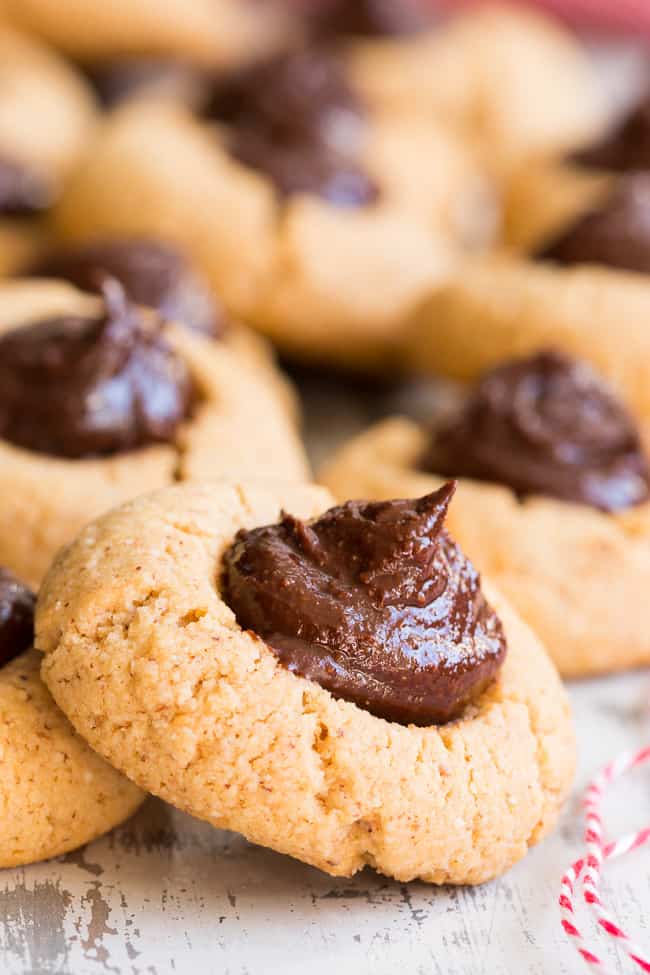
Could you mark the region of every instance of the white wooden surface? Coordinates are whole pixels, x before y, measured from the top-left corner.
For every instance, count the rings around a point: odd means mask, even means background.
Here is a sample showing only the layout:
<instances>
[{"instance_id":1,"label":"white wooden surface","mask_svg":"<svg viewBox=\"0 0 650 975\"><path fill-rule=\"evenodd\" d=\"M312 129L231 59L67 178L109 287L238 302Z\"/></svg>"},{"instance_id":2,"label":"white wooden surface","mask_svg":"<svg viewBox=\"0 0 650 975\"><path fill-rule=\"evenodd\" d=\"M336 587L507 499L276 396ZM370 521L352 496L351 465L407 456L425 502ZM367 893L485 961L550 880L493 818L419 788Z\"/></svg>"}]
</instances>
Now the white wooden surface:
<instances>
[{"instance_id":1,"label":"white wooden surface","mask_svg":"<svg viewBox=\"0 0 650 975\"><path fill-rule=\"evenodd\" d=\"M475 889L432 888L421 884L399 885L368 871L351 880L335 880L287 858L251 846L234 835L218 832L151 799L130 824L82 851L53 862L0 873L0 971L9 975L94 975L109 973L268 975L311 972L315 975L395 975L398 971L428 975L502 975L525 972L549 975L582 971L559 926L556 903L560 874L580 848L581 817L575 801L567 806L560 829L503 878ZM618 750L650 741L650 674L639 673L576 685L572 691L580 743L580 768L576 797L587 777ZM626 924L650 946L650 851L607 867L607 896ZM607 803L609 822L620 831L650 821L650 771L639 770L619 797Z\"/></svg>"},{"instance_id":2,"label":"white wooden surface","mask_svg":"<svg viewBox=\"0 0 650 975\"><path fill-rule=\"evenodd\" d=\"M219 832L151 799L130 823L80 852L25 869L0 872L0 971L4 975L214 975L367 975L520 975L559 975L583 970L561 930L556 905L561 873L581 850L582 819L578 804L583 785L596 770L621 750L650 743L650 672L637 673L574 685L571 690L579 741L580 766L573 800L568 804L559 829L505 877L476 889L437 889L420 884L400 885L368 871L351 880L336 880L282 856L251 846L237 836ZM308 426L315 459L379 414L400 408L422 417L430 411L431 395L440 403L440 389L349 391L344 385L311 378L306 382ZM626 925L650 948L650 850L606 868L607 897ZM650 770L640 770L606 807L611 826L619 833L650 822Z\"/></svg>"}]
</instances>

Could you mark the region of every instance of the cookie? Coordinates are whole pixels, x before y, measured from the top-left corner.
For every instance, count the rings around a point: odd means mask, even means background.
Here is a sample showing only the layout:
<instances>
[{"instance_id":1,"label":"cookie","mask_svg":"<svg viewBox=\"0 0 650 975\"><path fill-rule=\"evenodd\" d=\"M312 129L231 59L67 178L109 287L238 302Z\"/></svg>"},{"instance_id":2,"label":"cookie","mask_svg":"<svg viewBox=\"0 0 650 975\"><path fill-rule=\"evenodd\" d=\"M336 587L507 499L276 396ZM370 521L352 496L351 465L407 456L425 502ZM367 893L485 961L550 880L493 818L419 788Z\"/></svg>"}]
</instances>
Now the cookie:
<instances>
[{"instance_id":1,"label":"cookie","mask_svg":"<svg viewBox=\"0 0 650 975\"><path fill-rule=\"evenodd\" d=\"M488 161L499 170L507 172L517 160L537 154L558 153L586 144L603 129L604 111L592 64L573 36L557 22L538 13L513 7L494 6L453 18L444 27L408 38L360 40L350 47L350 66L359 87L376 104L435 118L445 117L479 137L486 148Z\"/></svg>"},{"instance_id":2,"label":"cookie","mask_svg":"<svg viewBox=\"0 0 650 975\"><path fill-rule=\"evenodd\" d=\"M554 348L591 363L642 421L650 419L650 334L645 325L650 313L650 285L643 275L593 266L566 268L515 258L493 258L465 263L462 272L432 293L416 312L406 336L404 356L408 367L417 371L437 373L467 382L475 379L488 368L514 356L525 355L546 348Z\"/></svg>"},{"instance_id":3,"label":"cookie","mask_svg":"<svg viewBox=\"0 0 650 975\"><path fill-rule=\"evenodd\" d=\"M360 124L353 108L345 108L346 125L336 131L337 149L312 132L309 112L318 113L310 100L298 133L272 140L273 150L259 135L264 126L244 130L238 150L250 163L245 164L227 149L234 127L200 124L188 114L153 104L132 104L117 111L106 124L54 213L53 230L64 240L80 240L96 234L142 234L170 240L182 246L206 274L232 313L267 335L289 355L315 361L390 368L395 358L395 339L410 308L451 269L461 248L483 248L494 235L497 221L494 193L467 146L442 127L387 117L369 116ZM225 92L214 109L217 115L233 113L243 95ZM287 189L287 181L298 180L302 189ZM252 164L273 169L272 177ZM274 119L265 126L283 125Z\"/></svg>"},{"instance_id":4,"label":"cookie","mask_svg":"<svg viewBox=\"0 0 650 975\"><path fill-rule=\"evenodd\" d=\"M449 516L450 530L473 561L500 589L523 618L541 638L563 676L577 677L647 664L650 659L646 608L638 596L650 578L650 505L647 501L614 513L533 493L523 498L512 489L495 483L462 477ZM362 496L382 499L424 493L439 486L443 478L422 468L432 438L428 430L408 419L395 417L381 422L345 445L323 470L319 478L339 498Z\"/></svg>"},{"instance_id":5,"label":"cookie","mask_svg":"<svg viewBox=\"0 0 650 975\"><path fill-rule=\"evenodd\" d=\"M138 788L107 765L76 733L54 702L40 678L41 655L30 647L33 624L33 596L4 570L0 570L0 748L2 753L3 773L0 789L0 868L15 867L56 856L78 847L101 835L120 823L133 813L144 797Z\"/></svg>"},{"instance_id":6,"label":"cookie","mask_svg":"<svg viewBox=\"0 0 650 975\"><path fill-rule=\"evenodd\" d=\"M0 23L0 275L12 273L36 252L44 234L41 218L60 190L61 182L84 146L94 122L94 102L89 88L72 68L39 44Z\"/></svg>"},{"instance_id":7,"label":"cookie","mask_svg":"<svg viewBox=\"0 0 650 975\"><path fill-rule=\"evenodd\" d=\"M175 57L208 65L228 65L269 49L286 38L289 25L285 14L274 4L271 9L230 0L168 0L162 5L153 0L141 0L135 5L123 0L106 4L98 0L68 0L56 6L45 0L4 0L3 15L24 30L32 33L74 59L90 62L133 56Z\"/></svg>"},{"instance_id":8,"label":"cookie","mask_svg":"<svg viewBox=\"0 0 650 975\"><path fill-rule=\"evenodd\" d=\"M83 329L104 328L104 335L125 325L100 299L80 292L63 282L23 280L4 283L0 289L1 394L0 419L0 464L4 502L0 523L0 561L32 584L37 584L57 549L72 538L86 521L132 496L178 480L220 478L239 470L246 476L302 479L307 466L295 426L294 402L284 382L274 370L266 351L237 328L220 343L177 325L156 325L160 333L153 332L153 359L137 338L125 366L110 365L116 350L87 337L88 348L68 347L60 383L40 351L47 337L55 346L70 320L82 323ZM133 402L133 418L116 392L128 403L144 381L145 394ZM107 414L83 413L109 395ZM187 417L182 409L188 382L193 400ZM105 388L98 377L105 367L114 378ZM24 400L25 382L35 398L30 404ZM184 386L180 395L173 381L177 376ZM93 398L88 382L100 383ZM148 400L147 384L159 393ZM143 429L143 414L149 419L151 430ZM146 380L150 361L156 370ZM82 362L98 362L89 370ZM31 336L25 348L21 335Z\"/></svg>"},{"instance_id":9,"label":"cookie","mask_svg":"<svg viewBox=\"0 0 650 975\"><path fill-rule=\"evenodd\" d=\"M521 254L533 254L549 243L583 215L599 207L606 199L614 183L613 175L603 171L589 170L563 159L543 158L526 161L510 175L504 195L503 212L503 242L508 251Z\"/></svg>"},{"instance_id":10,"label":"cookie","mask_svg":"<svg viewBox=\"0 0 650 975\"><path fill-rule=\"evenodd\" d=\"M154 793L218 827L236 830L251 840L306 861L333 875L350 875L366 865L404 881L418 877L433 883L479 883L505 870L552 827L573 773L574 747L565 694L541 645L496 592L484 588L501 621L509 650L496 678L454 722L426 727L386 720L288 669L264 640L240 627L223 597L223 557L239 530L239 542L288 511L285 521L307 547L311 529L295 520L317 515L331 502L326 492L313 487L181 486L134 501L86 528L74 545L60 555L41 590L37 618L37 644L45 653L43 679L78 731L104 756Z\"/></svg>"}]
</instances>

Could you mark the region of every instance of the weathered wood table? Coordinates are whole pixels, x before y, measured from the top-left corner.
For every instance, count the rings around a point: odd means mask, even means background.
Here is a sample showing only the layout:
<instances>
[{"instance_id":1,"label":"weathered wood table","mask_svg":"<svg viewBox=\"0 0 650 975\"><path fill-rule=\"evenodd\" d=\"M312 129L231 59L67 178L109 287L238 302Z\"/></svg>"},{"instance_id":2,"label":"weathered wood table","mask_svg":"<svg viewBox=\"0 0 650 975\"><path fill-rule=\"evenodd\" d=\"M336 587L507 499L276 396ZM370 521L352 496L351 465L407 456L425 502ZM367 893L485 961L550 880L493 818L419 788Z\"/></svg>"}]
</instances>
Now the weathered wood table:
<instances>
[{"instance_id":1,"label":"weathered wood table","mask_svg":"<svg viewBox=\"0 0 650 975\"><path fill-rule=\"evenodd\" d=\"M587 779L618 751L650 743L650 672L637 673L575 684L571 689L579 741L580 765L574 794L563 815L559 830L503 878L478 888L457 889L394 883L367 870L352 880L338 880L189 818L156 800L149 800L129 824L85 849L49 863L0 873L0 972L4 975L214 975L288 975L308 972L312 975L408 975L556 975L583 970L560 927L557 903L561 873L581 850L582 819L578 800ZM381 414L399 408L424 416L432 394L438 399L441 390L356 390L312 378L303 381L307 396L309 439L317 461L339 440ZM607 901L638 939L650 947L650 849L609 865L605 872ZM650 822L650 771L638 770L605 804L608 823L617 834Z\"/></svg>"}]
</instances>

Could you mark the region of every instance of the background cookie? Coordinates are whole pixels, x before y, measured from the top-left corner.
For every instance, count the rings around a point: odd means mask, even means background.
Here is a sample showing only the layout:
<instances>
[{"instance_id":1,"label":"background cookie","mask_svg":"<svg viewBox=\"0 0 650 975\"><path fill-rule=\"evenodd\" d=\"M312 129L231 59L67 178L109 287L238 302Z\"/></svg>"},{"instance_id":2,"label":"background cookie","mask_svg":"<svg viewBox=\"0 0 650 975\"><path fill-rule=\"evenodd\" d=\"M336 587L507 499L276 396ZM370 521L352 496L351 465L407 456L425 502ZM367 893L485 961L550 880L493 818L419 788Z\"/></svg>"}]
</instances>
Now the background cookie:
<instances>
[{"instance_id":1,"label":"background cookie","mask_svg":"<svg viewBox=\"0 0 650 975\"><path fill-rule=\"evenodd\" d=\"M489 483L461 479L449 516L449 530L481 571L485 572L539 636L564 677L576 677L650 663L646 605L638 597L650 580L650 506L648 502L615 515L537 495L521 500L510 489ZM382 422L349 442L321 472L320 479L339 498L364 496L380 499L424 494L439 486L445 479L418 469L430 440L426 430L406 418L394 418Z\"/></svg>"},{"instance_id":2,"label":"background cookie","mask_svg":"<svg viewBox=\"0 0 650 975\"><path fill-rule=\"evenodd\" d=\"M268 178L230 157L214 132L182 113L150 104L130 106L117 112L104 126L91 153L75 175L53 217L53 228L62 238L78 240L99 234L149 234L181 245L207 275L233 315L257 327L293 356L364 365L391 364L394 360L394 341L407 313L451 269L459 251L449 231L453 225L469 239L484 241L494 223L494 208L484 181L462 145L444 135L425 132L421 125L388 123L377 127L368 144L376 176L385 185L386 193L374 206L342 209L312 196L296 194L281 204ZM418 208L413 191L404 189L413 182L410 171L415 154L421 171L420 149L424 142L443 164L438 186L430 176L422 186L429 187ZM447 202L452 190L461 177L465 184L457 204ZM480 198L480 213L467 220L467 205Z\"/></svg>"},{"instance_id":3,"label":"background cookie","mask_svg":"<svg viewBox=\"0 0 650 975\"><path fill-rule=\"evenodd\" d=\"M129 55L158 55L173 56L210 64L227 64L270 47L286 34L287 26L279 7L274 5L270 12L260 5L249 5L232 0L167 0L162 4L152 0L138 0L137 4L122 0L107 4L97 0L65 0L54 5L48 0L4 0L2 13L15 24L35 34L74 58L87 61Z\"/></svg>"},{"instance_id":4,"label":"background cookie","mask_svg":"<svg viewBox=\"0 0 650 975\"><path fill-rule=\"evenodd\" d=\"M488 593L505 626L510 649L498 679L463 719L440 727L421 728L386 722L286 670L260 639L240 629L220 595L221 556L238 529L276 521L281 508L306 518L327 507L328 494L313 488L222 486L173 488L131 503L88 528L56 562L40 595L37 644L45 650L44 679L77 728L110 760L167 800L219 826L243 832L248 838L303 859L334 875L350 875L367 864L404 881L418 876L430 882L478 883L506 869L552 826L573 772L573 744L565 696L543 648L497 594ZM62 585L68 594L64 605L56 595Z\"/></svg>"},{"instance_id":5,"label":"background cookie","mask_svg":"<svg viewBox=\"0 0 650 975\"><path fill-rule=\"evenodd\" d=\"M371 98L384 105L452 120L482 138L491 164L506 171L517 159L538 153L563 151L590 141L602 128L605 118L592 66L577 42L558 23L528 10L495 5L450 20L446 26L409 40L402 39L359 42L350 49L351 66L359 86Z\"/></svg>"},{"instance_id":6,"label":"background cookie","mask_svg":"<svg viewBox=\"0 0 650 975\"><path fill-rule=\"evenodd\" d=\"M571 356L591 363L643 423L650 419L650 332L646 326L650 310L650 285L642 275L594 266L566 269L539 262L496 258L467 262L461 272L431 294L416 313L404 345L406 364L415 371L438 373L468 382L500 361L553 347Z\"/></svg>"},{"instance_id":7,"label":"background cookie","mask_svg":"<svg viewBox=\"0 0 650 975\"><path fill-rule=\"evenodd\" d=\"M270 382L271 364L254 349L243 353L237 339L233 347L194 335L179 326L168 328L166 334L188 365L202 393L202 402L194 416L182 426L174 444L157 444L105 457L86 459L68 459L31 451L0 440L0 481L4 501L0 518L0 561L33 585L37 584L58 547L71 539L86 521L126 499L177 480L221 478L239 469L243 475L300 479L305 476L306 462L295 425L292 404L279 377ZM69 313L93 316L101 306L101 301L60 282L17 281L0 287L0 334L43 318Z\"/></svg>"}]
</instances>

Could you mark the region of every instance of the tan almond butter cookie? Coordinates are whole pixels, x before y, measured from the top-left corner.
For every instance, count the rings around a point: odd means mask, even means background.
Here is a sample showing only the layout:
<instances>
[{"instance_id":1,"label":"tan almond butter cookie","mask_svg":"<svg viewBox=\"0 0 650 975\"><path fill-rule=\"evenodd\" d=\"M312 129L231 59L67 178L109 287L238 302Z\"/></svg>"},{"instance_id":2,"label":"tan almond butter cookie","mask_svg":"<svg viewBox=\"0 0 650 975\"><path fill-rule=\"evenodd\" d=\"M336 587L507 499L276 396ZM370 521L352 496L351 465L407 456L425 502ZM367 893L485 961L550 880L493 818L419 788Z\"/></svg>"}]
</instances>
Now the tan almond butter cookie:
<instances>
[{"instance_id":1,"label":"tan almond butter cookie","mask_svg":"<svg viewBox=\"0 0 650 975\"><path fill-rule=\"evenodd\" d=\"M607 196L614 182L613 174L585 168L557 158L539 158L527 160L510 175L504 192L503 235L506 248L516 253L533 253L548 243L574 221L600 204Z\"/></svg>"},{"instance_id":2,"label":"tan almond butter cookie","mask_svg":"<svg viewBox=\"0 0 650 975\"><path fill-rule=\"evenodd\" d=\"M170 106L133 103L116 112L105 124L54 213L54 231L63 238L79 240L95 235L146 234L169 240L183 247L209 278L233 315L251 323L294 357L348 364L392 366L398 332L408 312L455 264L460 248L482 248L497 234L498 206L490 180L485 176L469 146L443 126L380 115L368 118L358 159L379 189L378 201L368 206L342 207L300 192L281 199L267 176L237 161L226 150L227 127L209 126Z\"/></svg>"},{"instance_id":3,"label":"tan almond butter cookie","mask_svg":"<svg viewBox=\"0 0 650 975\"><path fill-rule=\"evenodd\" d=\"M650 283L642 274L589 265L567 268L515 258L494 258L467 262L461 272L431 294L415 313L403 346L407 367L416 371L441 374L464 381L475 379L486 369L505 360L551 347L592 364L644 424L650 417L650 330L646 327L650 314Z\"/></svg>"},{"instance_id":4,"label":"tan almond butter cookie","mask_svg":"<svg viewBox=\"0 0 650 975\"><path fill-rule=\"evenodd\" d=\"M558 22L542 14L505 5L495 5L452 18L446 25L410 39L364 40L350 45L349 61L356 83L373 103L399 111L452 120L483 142L489 162L499 170L508 170L516 161L540 153L558 153L587 143L604 128L604 107L590 60L574 37Z\"/></svg>"},{"instance_id":5,"label":"tan almond butter cookie","mask_svg":"<svg viewBox=\"0 0 650 975\"><path fill-rule=\"evenodd\" d=\"M77 734L54 702L39 675L42 655L30 649L0 668L0 746L3 773L0 788L0 868L18 866L60 855L100 836L129 817L143 801L144 795L137 787L102 760Z\"/></svg>"},{"instance_id":6,"label":"tan almond butter cookie","mask_svg":"<svg viewBox=\"0 0 650 975\"><path fill-rule=\"evenodd\" d=\"M2 14L18 26L34 34L71 57L88 62L138 55L177 57L213 66L231 64L270 49L286 38L290 22L277 4L266 5L241 3L236 0L167 0L162 4L154 0L139 0L135 5L127 0L112 0L109 4L98 0L67 0L53 5L49 0L3 0Z\"/></svg>"},{"instance_id":7,"label":"tan almond butter cookie","mask_svg":"<svg viewBox=\"0 0 650 975\"><path fill-rule=\"evenodd\" d=\"M462 478L449 513L449 530L480 570L493 580L522 617L541 638L562 675L576 677L642 665L650 663L650 645L646 607L639 595L650 582L650 502L616 513L605 513L582 505L534 495L521 501L508 487ZM422 495L441 485L445 479L418 468L430 438L424 429L406 417L387 419L349 442L322 471L320 478L338 498L367 497L380 499Z\"/></svg>"},{"instance_id":8,"label":"tan almond butter cookie","mask_svg":"<svg viewBox=\"0 0 650 975\"><path fill-rule=\"evenodd\" d=\"M274 370L263 348L242 330L232 329L230 338L218 343L181 327L165 325L165 335L186 362L202 397L195 414L182 425L173 444L158 444L108 456L88 459L70 459L39 453L0 440L0 491L4 500L0 517L0 562L31 584L37 585L57 549L71 539L87 521L128 498L178 480L219 478L231 476L264 477L301 480L306 476L307 465L295 422L294 404L289 388ZM17 280L0 286L0 335L34 322L64 314L94 315L101 306L101 301L59 281Z\"/></svg>"},{"instance_id":9,"label":"tan almond butter cookie","mask_svg":"<svg viewBox=\"0 0 650 975\"><path fill-rule=\"evenodd\" d=\"M418 877L433 883L480 883L506 870L552 827L573 775L574 745L566 696L550 661L535 637L495 591L488 594L502 621L509 649L498 678L458 720L442 726L406 726L381 719L287 670L261 638L240 628L221 594L222 555L240 529L276 522L282 508L304 519L322 512L331 501L327 491L311 486L221 486L180 485L131 502L86 528L73 545L59 555L44 584L37 609L37 644L45 653L43 679L78 731L109 761L154 793L218 827L236 830L251 840L306 861L334 875L350 875L368 864L403 881Z\"/></svg>"}]
</instances>

